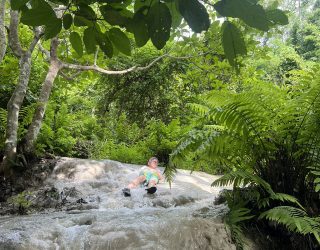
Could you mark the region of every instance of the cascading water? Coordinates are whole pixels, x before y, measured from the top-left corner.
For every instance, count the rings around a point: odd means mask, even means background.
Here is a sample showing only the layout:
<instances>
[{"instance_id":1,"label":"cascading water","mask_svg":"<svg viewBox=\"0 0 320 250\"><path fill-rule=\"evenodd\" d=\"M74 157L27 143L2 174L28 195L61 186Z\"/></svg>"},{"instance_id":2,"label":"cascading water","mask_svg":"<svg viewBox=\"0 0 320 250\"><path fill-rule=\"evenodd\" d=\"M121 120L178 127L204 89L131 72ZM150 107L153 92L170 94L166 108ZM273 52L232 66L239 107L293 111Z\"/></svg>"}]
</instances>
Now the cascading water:
<instances>
[{"instance_id":1,"label":"cascading water","mask_svg":"<svg viewBox=\"0 0 320 250\"><path fill-rule=\"evenodd\" d=\"M235 245L231 244L220 216L225 213L227 208L222 205L216 206L212 203L221 188L213 188L209 185L218 177L199 172L194 172L190 175L190 171L178 170L171 189L167 183L159 183L156 195L147 195L143 188L132 190L132 197L124 197L121 191L138 173L141 166L125 164L109 160L99 161L63 158L56 166L47 183L56 187L59 191L66 190L73 190L83 197L83 207L64 211L40 213L26 216L0 216L0 249L66 249L70 250L87 249L207 249L235 249Z\"/></svg>"}]
</instances>

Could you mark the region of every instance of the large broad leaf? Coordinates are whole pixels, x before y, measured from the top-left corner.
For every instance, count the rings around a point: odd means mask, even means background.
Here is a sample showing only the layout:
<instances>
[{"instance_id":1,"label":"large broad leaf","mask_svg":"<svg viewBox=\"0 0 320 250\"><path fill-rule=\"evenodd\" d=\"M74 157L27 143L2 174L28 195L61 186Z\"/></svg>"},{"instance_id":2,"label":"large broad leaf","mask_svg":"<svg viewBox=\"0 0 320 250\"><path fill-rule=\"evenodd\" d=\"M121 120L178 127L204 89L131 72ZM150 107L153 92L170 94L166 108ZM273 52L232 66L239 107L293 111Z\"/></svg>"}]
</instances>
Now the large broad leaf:
<instances>
[{"instance_id":1,"label":"large broad leaf","mask_svg":"<svg viewBox=\"0 0 320 250\"><path fill-rule=\"evenodd\" d=\"M56 18L52 20L51 21L51 22L46 25L45 28L45 34L44 32L45 39L49 39L54 37L58 35L60 32L62 28L62 20L57 18Z\"/></svg>"},{"instance_id":2,"label":"large broad leaf","mask_svg":"<svg viewBox=\"0 0 320 250\"><path fill-rule=\"evenodd\" d=\"M166 4L159 2L157 2L151 7L148 13L148 31L151 38L152 42L157 49L161 49L164 47L170 36L170 30L172 22L170 11Z\"/></svg>"},{"instance_id":3,"label":"large broad leaf","mask_svg":"<svg viewBox=\"0 0 320 250\"><path fill-rule=\"evenodd\" d=\"M56 16L53 10L49 4L43 0L38 0L35 8L29 9L22 12L21 18L21 22L27 25L34 26L39 26L48 24L56 18Z\"/></svg>"},{"instance_id":4,"label":"large broad leaf","mask_svg":"<svg viewBox=\"0 0 320 250\"><path fill-rule=\"evenodd\" d=\"M254 28L261 29L259 30L266 31L269 29L269 22L266 15L265 11L261 5L255 3L255 1L245 0L221 0L214 5L214 7L220 15L227 17L234 17L242 19L246 24Z\"/></svg>"},{"instance_id":5,"label":"large broad leaf","mask_svg":"<svg viewBox=\"0 0 320 250\"><path fill-rule=\"evenodd\" d=\"M63 26L65 30L66 28L66 30L70 28L72 24L73 20L72 16L70 15L72 14L67 13L69 14L65 14L63 17Z\"/></svg>"},{"instance_id":6,"label":"large broad leaf","mask_svg":"<svg viewBox=\"0 0 320 250\"><path fill-rule=\"evenodd\" d=\"M290 22L288 22L288 18L284 12L278 9L275 9L271 10L267 10L266 13L267 18L272 24L277 25L286 25Z\"/></svg>"},{"instance_id":7,"label":"large broad leaf","mask_svg":"<svg viewBox=\"0 0 320 250\"><path fill-rule=\"evenodd\" d=\"M95 52L96 48L95 30L94 27L88 27L84 32L83 40L86 50L88 54L93 53Z\"/></svg>"},{"instance_id":8,"label":"large broad leaf","mask_svg":"<svg viewBox=\"0 0 320 250\"><path fill-rule=\"evenodd\" d=\"M18 10L22 7L28 2L30 1L28 0L12 0L10 1L11 5L11 9L14 10Z\"/></svg>"},{"instance_id":9,"label":"large broad leaf","mask_svg":"<svg viewBox=\"0 0 320 250\"><path fill-rule=\"evenodd\" d=\"M78 27L84 26L88 26L89 27L93 26L94 22L91 21L87 19L82 16L75 15L74 18L74 25Z\"/></svg>"},{"instance_id":10,"label":"large broad leaf","mask_svg":"<svg viewBox=\"0 0 320 250\"><path fill-rule=\"evenodd\" d=\"M180 13L177 9L177 6L174 1L167 3L167 5L170 11L172 19L172 28L175 29L181 24L182 18L181 14Z\"/></svg>"},{"instance_id":11,"label":"large broad leaf","mask_svg":"<svg viewBox=\"0 0 320 250\"><path fill-rule=\"evenodd\" d=\"M126 55L131 55L131 48L130 41L126 35L118 28L113 28L109 30L108 35L111 41L116 48L121 52Z\"/></svg>"},{"instance_id":12,"label":"large broad leaf","mask_svg":"<svg viewBox=\"0 0 320 250\"><path fill-rule=\"evenodd\" d=\"M237 65L235 60L238 55L244 55L247 53L244 41L240 31L235 25L228 21L226 21L222 26L223 35L222 38L222 43L226 57L231 65L233 66Z\"/></svg>"},{"instance_id":13,"label":"large broad leaf","mask_svg":"<svg viewBox=\"0 0 320 250\"><path fill-rule=\"evenodd\" d=\"M80 35L76 32L72 32L70 35L70 41L73 48L81 58L82 54L83 56L83 47Z\"/></svg>"},{"instance_id":14,"label":"large broad leaf","mask_svg":"<svg viewBox=\"0 0 320 250\"><path fill-rule=\"evenodd\" d=\"M199 33L208 29L210 25L210 21L209 16L205 7L197 0L179 0L177 1L178 9L179 11L193 31Z\"/></svg>"},{"instance_id":15,"label":"large broad leaf","mask_svg":"<svg viewBox=\"0 0 320 250\"><path fill-rule=\"evenodd\" d=\"M109 24L114 25L118 25L122 26L126 24L128 21L128 17L123 15L121 12L121 10L117 10L112 7L108 5L105 5L100 7L100 10L104 18Z\"/></svg>"},{"instance_id":16,"label":"large broad leaf","mask_svg":"<svg viewBox=\"0 0 320 250\"><path fill-rule=\"evenodd\" d=\"M95 34L95 38L100 48L104 53L105 54L110 58L113 56L113 47L111 42L106 32L105 34L102 33L98 30L96 30Z\"/></svg>"},{"instance_id":17,"label":"large broad leaf","mask_svg":"<svg viewBox=\"0 0 320 250\"><path fill-rule=\"evenodd\" d=\"M131 28L133 32L137 46L140 47L144 46L146 44L150 37L149 36L148 30L147 21L146 17L143 15L142 11L138 11L134 16L132 22Z\"/></svg>"},{"instance_id":18,"label":"large broad leaf","mask_svg":"<svg viewBox=\"0 0 320 250\"><path fill-rule=\"evenodd\" d=\"M84 4L80 4L79 6L79 10L75 13L76 15L81 16L89 20L95 20L96 18L96 14L94 10L89 6Z\"/></svg>"}]
</instances>

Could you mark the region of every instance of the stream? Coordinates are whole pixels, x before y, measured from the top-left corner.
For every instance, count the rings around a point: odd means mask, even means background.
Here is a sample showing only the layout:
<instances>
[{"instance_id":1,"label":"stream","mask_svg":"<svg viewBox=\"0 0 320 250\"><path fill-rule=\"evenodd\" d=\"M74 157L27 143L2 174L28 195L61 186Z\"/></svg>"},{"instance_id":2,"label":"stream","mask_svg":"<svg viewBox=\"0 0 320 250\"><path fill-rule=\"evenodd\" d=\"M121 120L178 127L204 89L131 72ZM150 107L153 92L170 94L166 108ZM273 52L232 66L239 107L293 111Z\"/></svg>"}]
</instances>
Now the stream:
<instances>
[{"instance_id":1,"label":"stream","mask_svg":"<svg viewBox=\"0 0 320 250\"><path fill-rule=\"evenodd\" d=\"M98 161L67 158L62 158L56 165L51 176L46 180L46 184L54 186L60 193L64 190L73 190L76 196L81 196L83 202L80 206L63 211L49 211L23 216L0 216L0 250L23 249L64 249L68 250L89 249L217 249L237 249L231 242L221 218L228 210L225 205L214 205L214 199L222 188L210 187L211 183L219 177L196 171L191 174L186 170L178 170L171 187L166 182L158 183L158 191L153 195L146 194L143 188L133 189L130 197L124 197L121 191L129 182L137 176L142 166L127 164L109 160ZM68 192L71 198L73 193Z\"/></svg>"}]
</instances>

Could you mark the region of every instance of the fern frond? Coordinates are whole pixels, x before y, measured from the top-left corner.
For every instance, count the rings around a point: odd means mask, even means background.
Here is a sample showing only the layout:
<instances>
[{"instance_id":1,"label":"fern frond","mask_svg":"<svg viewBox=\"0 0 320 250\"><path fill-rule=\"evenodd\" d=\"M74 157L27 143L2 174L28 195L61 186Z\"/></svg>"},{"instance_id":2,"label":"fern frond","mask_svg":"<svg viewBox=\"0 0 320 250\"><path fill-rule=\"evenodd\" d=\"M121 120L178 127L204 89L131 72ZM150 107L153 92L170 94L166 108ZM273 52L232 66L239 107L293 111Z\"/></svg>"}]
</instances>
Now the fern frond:
<instances>
[{"instance_id":1,"label":"fern frond","mask_svg":"<svg viewBox=\"0 0 320 250\"><path fill-rule=\"evenodd\" d=\"M0 131L5 131L7 122L7 110L6 110L2 108L0 108L0 120L1 122Z\"/></svg>"},{"instance_id":2,"label":"fern frond","mask_svg":"<svg viewBox=\"0 0 320 250\"><path fill-rule=\"evenodd\" d=\"M278 206L260 214L259 219L265 218L268 220L274 221L287 227L288 230L306 235L307 234L313 234L320 244L320 237L319 239L320 231L320 224L318 218L308 217L306 212L304 210L296 208L289 206Z\"/></svg>"},{"instance_id":3,"label":"fern frond","mask_svg":"<svg viewBox=\"0 0 320 250\"><path fill-rule=\"evenodd\" d=\"M286 202L290 202L297 205L303 210L305 210L303 206L301 205L296 197L286 194L282 193L275 193L273 196L272 194L270 198L274 200L278 200L283 202L288 201Z\"/></svg>"},{"instance_id":4,"label":"fern frond","mask_svg":"<svg viewBox=\"0 0 320 250\"><path fill-rule=\"evenodd\" d=\"M215 186L226 186L231 184L235 187L239 187L248 185L248 184L252 185L256 185L260 186L271 195L275 195L275 194L271 187L269 183L268 183L258 176L250 173L242 169L243 170L239 170L232 172L228 173L216 180L210 185Z\"/></svg>"},{"instance_id":5,"label":"fern frond","mask_svg":"<svg viewBox=\"0 0 320 250\"><path fill-rule=\"evenodd\" d=\"M207 106L195 103L190 103L186 105L188 107L193 111L198 114L202 116L204 116L208 113L210 109Z\"/></svg>"},{"instance_id":6,"label":"fern frond","mask_svg":"<svg viewBox=\"0 0 320 250\"><path fill-rule=\"evenodd\" d=\"M252 219L255 215L250 215L251 211L252 210L242 207L238 207L240 208L234 208L229 211L225 218L225 222L229 229L231 234L231 238L235 243L237 247L237 249L244 249L245 241L245 237L244 237L242 225L241 225L244 221Z\"/></svg>"}]
</instances>

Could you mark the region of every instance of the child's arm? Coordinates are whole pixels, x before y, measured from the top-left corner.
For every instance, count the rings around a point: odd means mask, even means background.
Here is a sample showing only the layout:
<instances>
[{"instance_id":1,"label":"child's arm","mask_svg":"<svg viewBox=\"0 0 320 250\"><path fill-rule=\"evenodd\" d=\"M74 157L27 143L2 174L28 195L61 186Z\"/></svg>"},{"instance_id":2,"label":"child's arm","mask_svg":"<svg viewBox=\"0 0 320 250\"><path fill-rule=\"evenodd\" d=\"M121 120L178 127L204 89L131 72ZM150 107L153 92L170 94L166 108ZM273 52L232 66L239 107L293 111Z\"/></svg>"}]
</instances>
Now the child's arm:
<instances>
[{"instance_id":1,"label":"child's arm","mask_svg":"<svg viewBox=\"0 0 320 250\"><path fill-rule=\"evenodd\" d=\"M156 169L158 177L159 177L159 180L163 180L164 178L161 173L159 169Z\"/></svg>"}]
</instances>

